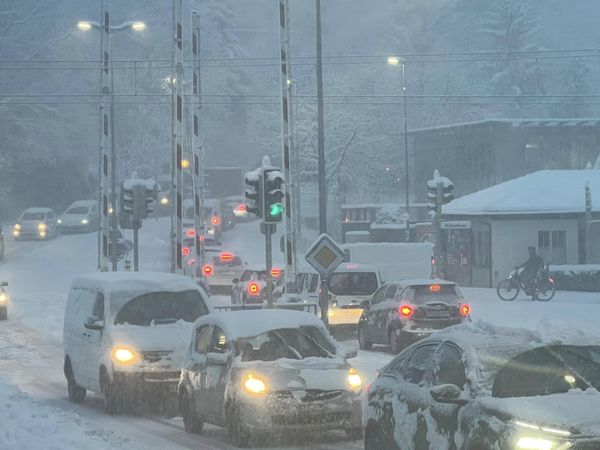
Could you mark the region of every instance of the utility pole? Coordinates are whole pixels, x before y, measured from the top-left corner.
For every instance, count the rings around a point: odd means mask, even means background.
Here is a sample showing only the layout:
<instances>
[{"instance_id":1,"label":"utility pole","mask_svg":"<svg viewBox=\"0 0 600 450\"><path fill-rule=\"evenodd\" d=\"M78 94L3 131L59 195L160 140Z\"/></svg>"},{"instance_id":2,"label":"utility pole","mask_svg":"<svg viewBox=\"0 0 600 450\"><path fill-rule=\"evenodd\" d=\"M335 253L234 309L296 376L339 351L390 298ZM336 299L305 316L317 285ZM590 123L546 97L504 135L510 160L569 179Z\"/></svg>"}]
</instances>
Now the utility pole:
<instances>
[{"instance_id":1,"label":"utility pole","mask_svg":"<svg viewBox=\"0 0 600 450\"><path fill-rule=\"evenodd\" d=\"M110 158L111 161L110 166L111 188L110 195L110 205L109 209L111 254L110 257L112 264L112 271L117 271L117 233L118 229L116 199L117 199L116 176L116 158L115 129L114 122L115 118L114 103L114 71L113 56L112 35L109 31L109 49L110 71L110 91L111 95L110 114L110 135L111 139Z\"/></svg>"},{"instance_id":2,"label":"utility pole","mask_svg":"<svg viewBox=\"0 0 600 450\"><path fill-rule=\"evenodd\" d=\"M183 61L183 11L182 0L173 0L173 59L172 63L173 73L171 80L172 94L172 118L173 146L172 169L172 191L173 195L171 229L171 255L172 259L171 272L179 273L183 272L182 243L183 187L182 160L183 156L183 114L184 110L183 81L184 72Z\"/></svg>"},{"instance_id":3,"label":"utility pole","mask_svg":"<svg viewBox=\"0 0 600 450\"><path fill-rule=\"evenodd\" d=\"M407 92L405 68L405 63L402 61L402 82L403 98L404 120L404 148L405 170L405 188L406 192L405 199L405 206L408 217L406 221L405 238L405 242L410 242L410 189L409 166L408 137L407 99Z\"/></svg>"},{"instance_id":4,"label":"utility pole","mask_svg":"<svg viewBox=\"0 0 600 450\"><path fill-rule=\"evenodd\" d=\"M291 158L292 136L292 127L290 122L291 110L291 91L293 82L291 78L291 67L289 55L289 33L288 0L279 0L280 32L280 52L281 74L282 104L282 129L283 151L282 157L285 183L285 222L284 253L286 266L285 275L285 284L286 288L292 285L296 276L296 259L295 255L296 245L293 226L294 216L294 205L293 174Z\"/></svg>"},{"instance_id":5,"label":"utility pole","mask_svg":"<svg viewBox=\"0 0 600 450\"><path fill-rule=\"evenodd\" d=\"M110 90L109 71L109 64L111 64L110 49L110 17L108 0L101 0L101 7L102 18L101 23L101 59L102 63L101 74L100 127L100 149L99 172L99 202L100 220L98 236L98 271L108 271L108 249L109 235L108 196L109 174L110 169L109 158L109 134L113 134L109 126L110 121L111 109L106 103Z\"/></svg>"},{"instance_id":6,"label":"utility pole","mask_svg":"<svg viewBox=\"0 0 600 450\"><path fill-rule=\"evenodd\" d=\"M200 237L204 234L203 213L203 178L201 174L204 170L204 162L202 156L202 145L200 137L200 121L202 105L201 100L201 82L200 59L200 16L195 10L192 14L192 46L193 68L193 97L194 101L193 114L192 150L193 156L192 181L194 200L194 228L196 233L195 242L197 261L197 267L203 267L205 262L203 242Z\"/></svg>"},{"instance_id":7,"label":"utility pole","mask_svg":"<svg viewBox=\"0 0 600 450\"><path fill-rule=\"evenodd\" d=\"M589 182L586 182L585 189L585 215L584 219L585 223L585 254L584 263L589 264L591 263L592 255L591 234L590 227L591 229L592 213L592 198L591 191L589 186Z\"/></svg>"},{"instance_id":8,"label":"utility pole","mask_svg":"<svg viewBox=\"0 0 600 450\"><path fill-rule=\"evenodd\" d=\"M327 231L327 190L326 185L324 137L324 117L323 94L322 52L321 23L321 0L316 0L316 52L317 62L316 66L317 86L317 102L318 106L317 110L318 128L318 176L319 198L319 226L320 234L325 234Z\"/></svg>"}]
</instances>

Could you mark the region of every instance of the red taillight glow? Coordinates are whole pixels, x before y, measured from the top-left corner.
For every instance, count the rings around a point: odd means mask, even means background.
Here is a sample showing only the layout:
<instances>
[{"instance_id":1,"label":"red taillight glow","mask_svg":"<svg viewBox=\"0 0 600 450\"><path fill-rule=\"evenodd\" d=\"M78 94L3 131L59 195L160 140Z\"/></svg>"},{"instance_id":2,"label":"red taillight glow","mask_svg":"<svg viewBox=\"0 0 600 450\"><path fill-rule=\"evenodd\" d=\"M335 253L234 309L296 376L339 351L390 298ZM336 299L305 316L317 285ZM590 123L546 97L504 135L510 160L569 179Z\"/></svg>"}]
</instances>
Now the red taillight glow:
<instances>
[{"instance_id":1,"label":"red taillight glow","mask_svg":"<svg viewBox=\"0 0 600 450\"><path fill-rule=\"evenodd\" d=\"M407 305L403 305L398 308L398 313L404 318L409 318L414 314L414 310L411 306Z\"/></svg>"},{"instance_id":2,"label":"red taillight glow","mask_svg":"<svg viewBox=\"0 0 600 450\"><path fill-rule=\"evenodd\" d=\"M188 260L187 264L189 265L187 266L192 266L196 264L196 260L194 259L190 259L191 260Z\"/></svg>"},{"instance_id":3,"label":"red taillight glow","mask_svg":"<svg viewBox=\"0 0 600 450\"><path fill-rule=\"evenodd\" d=\"M278 278L282 274L282 270L278 268L273 268L272 267L271 272L272 277Z\"/></svg>"},{"instance_id":4,"label":"red taillight glow","mask_svg":"<svg viewBox=\"0 0 600 450\"><path fill-rule=\"evenodd\" d=\"M432 292L439 292L441 289L441 285L437 284L434 284L429 286L429 290Z\"/></svg>"},{"instance_id":5,"label":"red taillight glow","mask_svg":"<svg viewBox=\"0 0 600 450\"><path fill-rule=\"evenodd\" d=\"M257 282L250 282L248 286L248 290L249 294L253 295L257 295L259 294L261 289Z\"/></svg>"},{"instance_id":6,"label":"red taillight glow","mask_svg":"<svg viewBox=\"0 0 600 450\"><path fill-rule=\"evenodd\" d=\"M463 317L466 317L470 315L471 309L470 305L466 304L461 304L459 309L460 313Z\"/></svg>"},{"instance_id":7,"label":"red taillight glow","mask_svg":"<svg viewBox=\"0 0 600 450\"><path fill-rule=\"evenodd\" d=\"M244 204L240 205L239 205L237 209L240 211L244 212L245 210L246 212L246 205Z\"/></svg>"},{"instance_id":8,"label":"red taillight glow","mask_svg":"<svg viewBox=\"0 0 600 450\"><path fill-rule=\"evenodd\" d=\"M196 231L192 229L188 229L186 232L186 236L190 238L192 238L196 237Z\"/></svg>"},{"instance_id":9,"label":"red taillight glow","mask_svg":"<svg viewBox=\"0 0 600 450\"><path fill-rule=\"evenodd\" d=\"M221 219L217 216L213 216L211 220L211 223L214 225L219 225L221 223Z\"/></svg>"},{"instance_id":10,"label":"red taillight glow","mask_svg":"<svg viewBox=\"0 0 600 450\"><path fill-rule=\"evenodd\" d=\"M213 267L211 265L207 264L205 264L202 269L204 274L208 276L212 275L213 271Z\"/></svg>"},{"instance_id":11,"label":"red taillight glow","mask_svg":"<svg viewBox=\"0 0 600 450\"><path fill-rule=\"evenodd\" d=\"M234 259L234 255L228 252L222 252L220 255L220 261L224 262L228 262L233 260Z\"/></svg>"},{"instance_id":12,"label":"red taillight glow","mask_svg":"<svg viewBox=\"0 0 600 450\"><path fill-rule=\"evenodd\" d=\"M200 242L204 242L205 240L205 236L203 235L202 234L199 238Z\"/></svg>"},{"instance_id":13,"label":"red taillight glow","mask_svg":"<svg viewBox=\"0 0 600 450\"><path fill-rule=\"evenodd\" d=\"M182 255L184 256L188 256L189 255L191 250L190 249L189 247L183 247L181 251L182 251Z\"/></svg>"}]
</instances>

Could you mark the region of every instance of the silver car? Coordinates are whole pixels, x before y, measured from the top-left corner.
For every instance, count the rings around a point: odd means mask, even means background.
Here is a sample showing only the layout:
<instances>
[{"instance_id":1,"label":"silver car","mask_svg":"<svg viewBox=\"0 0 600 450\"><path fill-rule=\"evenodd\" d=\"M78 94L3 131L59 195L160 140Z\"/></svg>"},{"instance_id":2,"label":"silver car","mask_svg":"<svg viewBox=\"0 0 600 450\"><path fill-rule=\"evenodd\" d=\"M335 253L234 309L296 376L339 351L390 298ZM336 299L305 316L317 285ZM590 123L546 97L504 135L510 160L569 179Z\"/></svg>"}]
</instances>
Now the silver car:
<instances>
[{"instance_id":1,"label":"silver car","mask_svg":"<svg viewBox=\"0 0 600 450\"><path fill-rule=\"evenodd\" d=\"M57 228L58 220L58 216L52 209L35 207L25 210L21 215L17 223L14 225L12 233L15 240L28 239L38 239L42 240L56 237L58 233Z\"/></svg>"},{"instance_id":2,"label":"silver car","mask_svg":"<svg viewBox=\"0 0 600 450\"><path fill-rule=\"evenodd\" d=\"M356 352L345 354L317 317L305 312L282 310L245 310L211 314L196 321L192 341L182 373L178 391L179 403L186 431L200 434L205 422L226 428L234 446L244 446L266 433L284 434L291 431L324 430L342 429L352 438L361 438L361 404L362 380L357 371L348 364L347 358L356 356Z\"/></svg>"}]
</instances>

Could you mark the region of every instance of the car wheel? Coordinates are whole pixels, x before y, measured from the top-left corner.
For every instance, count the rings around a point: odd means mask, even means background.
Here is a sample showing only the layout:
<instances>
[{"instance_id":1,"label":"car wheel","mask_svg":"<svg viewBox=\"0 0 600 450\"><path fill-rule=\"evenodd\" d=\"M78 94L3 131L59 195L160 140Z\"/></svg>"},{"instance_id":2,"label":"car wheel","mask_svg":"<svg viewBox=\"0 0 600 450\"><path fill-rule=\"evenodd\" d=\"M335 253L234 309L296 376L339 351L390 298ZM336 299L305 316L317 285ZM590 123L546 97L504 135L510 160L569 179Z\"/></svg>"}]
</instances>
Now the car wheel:
<instances>
[{"instance_id":1,"label":"car wheel","mask_svg":"<svg viewBox=\"0 0 600 450\"><path fill-rule=\"evenodd\" d=\"M86 397L86 389L79 386L76 383L69 360L65 361L65 376L67 380L67 384L68 394L69 400L75 403L80 403L84 401Z\"/></svg>"},{"instance_id":2,"label":"car wheel","mask_svg":"<svg viewBox=\"0 0 600 450\"><path fill-rule=\"evenodd\" d=\"M183 420L185 432L198 434L202 431L204 423L202 419L196 416L193 405L192 401L187 391L181 396L180 403L180 408Z\"/></svg>"},{"instance_id":3,"label":"car wheel","mask_svg":"<svg viewBox=\"0 0 600 450\"><path fill-rule=\"evenodd\" d=\"M358 336L359 348L362 350L371 350L372 348L372 343L368 341L368 340L366 336L366 332L363 327L359 326L357 332Z\"/></svg>"},{"instance_id":4,"label":"car wheel","mask_svg":"<svg viewBox=\"0 0 600 450\"><path fill-rule=\"evenodd\" d=\"M399 449L395 442L387 435L382 427L374 426L366 431L365 430L364 439L364 450L380 450L384 449L389 450Z\"/></svg>"},{"instance_id":5,"label":"car wheel","mask_svg":"<svg viewBox=\"0 0 600 450\"><path fill-rule=\"evenodd\" d=\"M237 447L247 447L250 442L250 433L244 426L241 419L239 408L234 404L228 408L227 421L227 431L233 445Z\"/></svg>"},{"instance_id":6,"label":"car wheel","mask_svg":"<svg viewBox=\"0 0 600 450\"><path fill-rule=\"evenodd\" d=\"M390 343L391 351L393 354L397 354L401 352L403 350L404 346L402 342L401 335L401 331L397 329L392 329L390 332Z\"/></svg>"},{"instance_id":7,"label":"car wheel","mask_svg":"<svg viewBox=\"0 0 600 450\"><path fill-rule=\"evenodd\" d=\"M362 438L363 436L363 432L362 428L349 428L344 430L347 437L353 440L357 440Z\"/></svg>"},{"instance_id":8,"label":"car wheel","mask_svg":"<svg viewBox=\"0 0 600 450\"><path fill-rule=\"evenodd\" d=\"M123 400L119 395L119 388L118 383L110 381L107 371L103 371L101 378L101 387L103 402L103 408L104 412L110 415L115 415L120 413Z\"/></svg>"}]
</instances>

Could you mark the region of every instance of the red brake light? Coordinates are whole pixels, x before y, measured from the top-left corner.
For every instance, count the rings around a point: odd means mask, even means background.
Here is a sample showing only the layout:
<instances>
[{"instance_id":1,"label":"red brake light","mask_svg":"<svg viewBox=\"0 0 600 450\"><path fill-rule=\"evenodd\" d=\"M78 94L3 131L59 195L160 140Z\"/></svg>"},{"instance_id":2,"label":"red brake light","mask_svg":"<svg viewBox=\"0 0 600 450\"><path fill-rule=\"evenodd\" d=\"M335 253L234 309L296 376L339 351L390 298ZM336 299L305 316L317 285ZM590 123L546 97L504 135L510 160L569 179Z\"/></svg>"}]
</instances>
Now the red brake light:
<instances>
[{"instance_id":1,"label":"red brake light","mask_svg":"<svg viewBox=\"0 0 600 450\"><path fill-rule=\"evenodd\" d=\"M466 304L461 304L459 309L462 316L465 317L469 316L471 309L470 305Z\"/></svg>"},{"instance_id":2,"label":"red brake light","mask_svg":"<svg viewBox=\"0 0 600 450\"><path fill-rule=\"evenodd\" d=\"M246 206L247 205L243 204L239 206L238 209L238 210L244 212L242 211L246 211Z\"/></svg>"},{"instance_id":3,"label":"red brake light","mask_svg":"<svg viewBox=\"0 0 600 450\"><path fill-rule=\"evenodd\" d=\"M205 264L202 269L204 274L208 276L212 275L213 271L213 267L211 265L207 264Z\"/></svg>"},{"instance_id":4,"label":"red brake light","mask_svg":"<svg viewBox=\"0 0 600 450\"><path fill-rule=\"evenodd\" d=\"M407 305L403 305L398 308L398 312L402 318L409 318L414 314L414 310L411 306Z\"/></svg>"},{"instance_id":5,"label":"red brake light","mask_svg":"<svg viewBox=\"0 0 600 450\"><path fill-rule=\"evenodd\" d=\"M183 247L181 251L182 251L182 255L184 256L188 256L189 255L191 250L190 249L189 247Z\"/></svg>"},{"instance_id":6,"label":"red brake light","mask_svg":"<svg viewBox=\"0 0 600 450\"><path fill-rule=\"evenodd\" d=\"M429 290L432 292L439 292L441 289L441 285L437 284L433 284L429 286Z\"/></svg>"},{"instance_id":7,"label":"red brake light","mask_svg":"<svg viewBox=\"0 0 600 450\"><path fill-rule=\"evenodd\" d=\"M221 219L217 216L213 216L211 220L211 223L214 225L219 225L221 223Z\"/></svg>"},{"instance_id":8,"label":"red brake light","mask_svg":"<svg viewBox=\"0 0 600 450\"><path fill-rule=\"evenodd\" d=\"M220 255L220 260L223 262L228 262L233 260L234 259L234 255L228 252L222 252Z\"/></svg>"},{"instance_id":9,"label":"red brake light","mask_svg":"<svg viewBox=\"0 0 600 450\"><path fill-rule=\"evenodd\" d=\"M205 236L203 235L202 234L199 238L200 242L204 242L205 240Z\"/></svg>"},{"instance_id":10,"label":"red brake light","mask_svg":"<svg viewBox=\"0 0 600 450\"><path fill-rule=\"evenodd\" d=\"M248 286L248 290L249 294L253 295L257 295L259 294L261 289L257 282L250 282Z\"/></svg>"},{"instance_id":11,"label":"red brake light","mask_svg":"<svg viewBox=\"0 0 600 450\"><path fill-rule=\"evenodd\" d=\"M282 270L278 268L273 268L272 267L271 272L272 277L278 278L282 273Z\"/></svg>"},{"instance_id":12,"label":"red brake light","mask_svg":"<svg viewBox=\"0 0 600 450\"><path fill-rule=\"evenodd\" d=\"M192 229L188 229L186 232L186 236L190 238L194 238L196 235L196 231Z\"/></svg>"}]
</instances>

